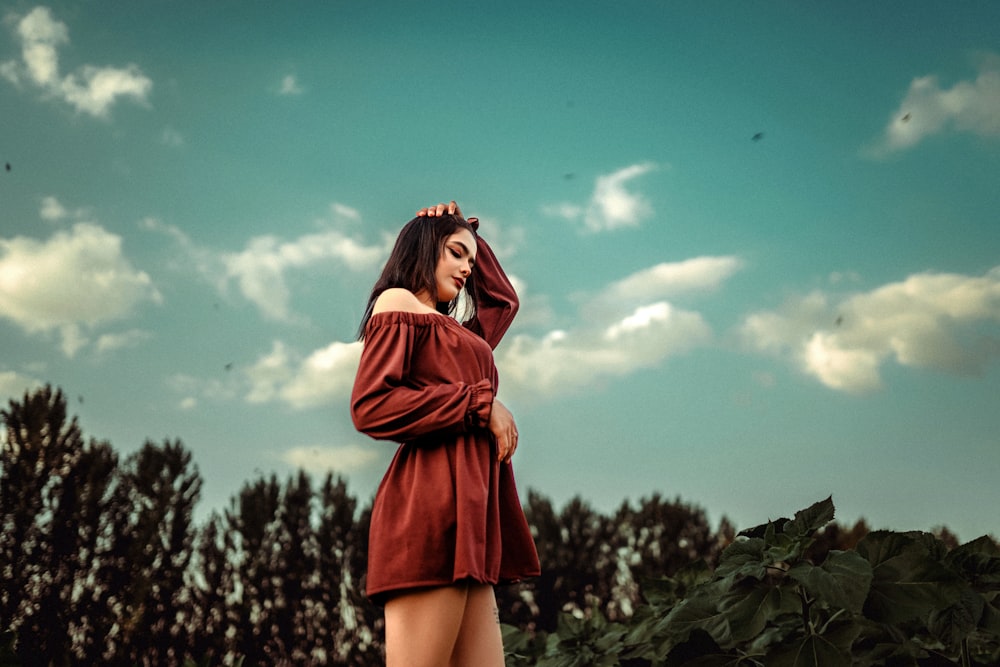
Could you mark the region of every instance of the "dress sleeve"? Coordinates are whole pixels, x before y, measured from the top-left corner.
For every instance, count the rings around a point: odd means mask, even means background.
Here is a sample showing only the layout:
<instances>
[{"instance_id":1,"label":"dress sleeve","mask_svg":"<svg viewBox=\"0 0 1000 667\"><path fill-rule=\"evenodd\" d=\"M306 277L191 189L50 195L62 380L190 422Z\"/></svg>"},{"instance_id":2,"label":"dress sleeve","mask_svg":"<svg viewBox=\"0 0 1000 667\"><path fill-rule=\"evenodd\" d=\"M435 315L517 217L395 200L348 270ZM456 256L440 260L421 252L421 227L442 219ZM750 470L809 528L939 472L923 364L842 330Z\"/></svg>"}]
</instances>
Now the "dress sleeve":
<instances>
[{"instance_id":1,"label":"dress sleeve","mask_svg":"<svg viewBox=\"0 0 1000 667\"><path fill-rule=\"evenodd\" d=\"M381 322L368 328L351 399L352 420L358 430L374 438L399 442L411 441L435 432L460 432L475 428L484 428L488 425L493 401L492 381L487 378L471 384L466 382L419 384L414 381L410 372L410 359L420 351L415 348L417 326L403 316L393 320Z\"/></svg>"},{"instance_id":2,"label":"dress sleeve","mask_svg":"<svg viewBox=\"0 0 1000 667\"><path fill-rule=\"evenodd\" d=\"M465 323L466 327L484 339L495 350L519 309L519 300L513 287L492 250L482 237L477 236L476 278L478 291L478 303L476 315L472 319Z\"/></svg>"}]
</instances>

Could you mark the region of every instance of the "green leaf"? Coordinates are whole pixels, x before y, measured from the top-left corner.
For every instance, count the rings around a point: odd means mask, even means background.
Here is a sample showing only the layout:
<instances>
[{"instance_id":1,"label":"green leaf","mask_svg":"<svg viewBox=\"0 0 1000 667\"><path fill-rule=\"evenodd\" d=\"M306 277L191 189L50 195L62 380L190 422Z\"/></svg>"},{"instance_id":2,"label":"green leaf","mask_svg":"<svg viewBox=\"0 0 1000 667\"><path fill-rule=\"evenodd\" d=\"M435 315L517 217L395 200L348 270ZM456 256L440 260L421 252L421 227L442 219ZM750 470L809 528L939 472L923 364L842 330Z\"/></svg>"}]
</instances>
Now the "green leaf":
<instances>
[{"instance_id":1,"label":"green leaf","mask_svg":"<svg viewBox=\"0 0 1000 667\"><path fill-rule=\"evenodd\" d=\"M821 635L809 635L790 646L783 646L768 654L765 663L770 667L826 667L852 664L852 657L849 651L845 651Z\"/></svg>"},{"instance_id":2,"label":"green leaf","mask_svg":"<svg viewBox=\"0 0 1000 667\"><path fill-rule=\"evenodd\" d=\"M1000 641L1000 599L998 599L997 594L993 593L984 597L984 607L979 622L979 628L985 632L994 635L995 640Z\"/></svg>"},{"instance_id":3,"label":"green leaf","mask_svg":"<svg viewBox=\"0 0 1000 667\"><path fill-rule=\"evenodd\" d=\"M831 551L822 566L818 567L805 562L798 563L788 572L788 576L799 583L811 596L824 606L835 609L844 609L853 613L860 613L869 591L873 576L871 564L855 551Z\"/></svg>"},{"instance_id":4,"label":"green leaf","mask_svg":"<svg viewBox=\"0 0 1000 667\"><path fill-rule=\"evenodd\" d=\"M969 588L956 603L945 609L932 611L928 619L928 630L952 649L958 649L960 645L978 625L984 609L985 602L982 596Z\"/></svg>"},{"instance_id":5,"label":"green leaf","mask_svg":"<svg viewBox=\"0 0 1000 667\"><path fill-rule=\"evenodd\" d=\"M729 637L714 636L721 646L728 646L750 640L762 632L767 625L782 614L797 611L798 599L783 588L758 586L747 592L735 590L720 601L720 609L727 619L726 627L730 629Z\"/></svg>"},{"instance_id":6,"label":"green leaf","mask_svg":"<svg viewBox=\"0 0 1000 667\"><path fill-rule=\"evenodd\" d=\"M868 534L858 545L857 551L871 563L873 576L869 594L864 606L864 614L874 620L891 624L924 617L934 609L942 610L957 602L963 591L963 583L956 574L931 557L928 540L912 534L878 531Z\"/></svg>"},{"instance_id":7,"label":"green leaf","mask_svg":"<svg viewBox=\"0 0 1000 667\"><path fill-rule=\"evenodd\" d=\"M959 573L979 591L996 590L1000 589L1000 550L990 537L983 536L968 543L962 545L949 552L944 560L947 565Z\"/></svg>"},{"instance_id":8,"label":"green leaf","mask_svg":"<svg viewBox=\"0 0 1000 667\"><path fill-rule=\"evenodd\" d=\"M706 596L689 598L680 603L668 614L663 627L664 632L675 637L675 643L686 640L690 633L697 629L704 630L717 642L721 643L730 636L730 629L728 625L728 616L717 609L715 600Z\"/></svg>"},{"instance_id":9,"label":"green leaf","mask_svg":"<svg viewBox=\"0 0 1000 667\"><path fill-rule=\"evenodd\" d=\"M788 535L797 536L808 536L834 519L835 509L831 496L810 506L796 513L792 521L785 525L783 532Z\"/></svg>"},{"instance_id":10,"label":"green leaf","mask_svg":"<svg viewBox=\"0 0 1000 667\"><path fill-rule=\"evenodd\" d=\"M763 579L766 574L764 567L765 563L765 541L761 538L743 538L734 542L725 549L720 557L720 562L715 573L716 578L731 576L737 579L748 577Z\"/></svg>"}]
</instances>

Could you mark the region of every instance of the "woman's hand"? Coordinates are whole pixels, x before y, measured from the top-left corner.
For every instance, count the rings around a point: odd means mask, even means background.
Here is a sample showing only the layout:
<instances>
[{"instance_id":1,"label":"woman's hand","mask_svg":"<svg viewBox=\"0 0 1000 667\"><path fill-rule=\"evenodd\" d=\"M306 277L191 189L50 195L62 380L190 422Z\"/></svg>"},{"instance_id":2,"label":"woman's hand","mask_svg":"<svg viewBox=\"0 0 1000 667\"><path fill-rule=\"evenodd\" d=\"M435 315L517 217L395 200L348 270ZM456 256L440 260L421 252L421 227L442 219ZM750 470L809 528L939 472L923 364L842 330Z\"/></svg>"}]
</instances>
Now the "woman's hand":
<instances>
[{"instance_id":1,"label":"woman's hand","mask_svg":"<svg viewBox=\"0 0 1000 667\"><path fill-rule=\"evenodd\" d=\"M498 461L503 462L510 461L517 447L518 439L518 433L512 413L498 400L494 399L488 427L497 443Z\"/></svg>"},{"instance_id":2,"label":"woman's hand","mask_svg":"<svg viewBox=\"0 0 1000 667\"><path fill-rule=\"evenodd\" d=\"M439 217L446 214L455 215L464 219L464 217L457 203L453 200L449 203L440 203L435 206L431 206L420 209L416 214L419 217Z\"/></svg>"}]
</instances>

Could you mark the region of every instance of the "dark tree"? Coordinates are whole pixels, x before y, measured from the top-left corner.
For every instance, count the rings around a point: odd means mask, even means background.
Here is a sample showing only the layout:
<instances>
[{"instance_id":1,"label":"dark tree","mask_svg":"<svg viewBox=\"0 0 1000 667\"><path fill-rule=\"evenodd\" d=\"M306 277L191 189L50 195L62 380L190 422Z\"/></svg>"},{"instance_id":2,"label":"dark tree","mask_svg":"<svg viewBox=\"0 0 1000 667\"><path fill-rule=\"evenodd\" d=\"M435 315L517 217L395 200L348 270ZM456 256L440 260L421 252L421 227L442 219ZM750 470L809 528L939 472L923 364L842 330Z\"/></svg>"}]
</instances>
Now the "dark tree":
<instances>
[{"instance_id":1,"label":"dark tree","mask_svg":"<svg viewBox=\"0 0 1000 667\"><path fill-rule=\"evenodd\" d=\"M331 522L343 546L343 566L344 621L342 633L337 639L342 655L338 664L364 667L384 663L384 620L382 610L365 596L365 574L367 569L368 541L372 504L368 503L352 521L357 500L346 496L343 483L338 481L331 495L324 494L324 506L338 506L349 500L351 507L349 515L346 506L331 517ZM344 499L339 498L344 493Z\"/></svg>"},{"instance_id":2,"label":"dark tree","mask_svg":"<svg viewBox=\"0 0 1000 667\"><path fill-rule=\"evenodd\" d=\"M265 641L275 631L272 626L275 585L280 582L274 569L275 525L281 503L281 488L274 474L268 480L260 479L255 482L246 484L226 515L229 530L233 533L233 551L229 555L235 562L235 586L233 608L236 617L235 650L238 655L245 656L247 664L263 664L271 662L265 652Z\"/></svg>"},{"instance_id":3,"label":"dark tree","mask_svg":"<svg viewBox=\"0 0 1000 667\"><path fill-rule=\"evenodd\" d=\"M560 612L574 610L585 612L595 606L603 607L610 598L617 565L613 544L615 527L609 519L595 511L579 497L572 499L557 516L550 501L534 492L529 492L529 500L525 512L532 529L539 555L542 574L518 591L520 600L506 600L500 617L507 622L523 624L526 612L530 611L533 628L554 632Z\"/></svg>"},{"instance_id":4,"label":"dark tree","mask_svg":"<svg viewBox=\"0 0 1000 667\"><path fill-rule=\"evenodd\" d=\"M0 446L0 570L4 585L0 594L0 626L17 634L16 652L23 665L73 664L98 658L104 649L101 634L108 629L105 610L110 587L101 579L100 558L108 537L102 530L101 518L107 510L117 458L107 443L85 443L75 418L67 421L67 404L63 393L48 386L33 393L26 393L21 404L10 400L9 407L0 413L5 428Z\"/></svg>"},{"instance_id":5,"label":"dark tree","mask_svg":"<svg viewBox=\"0 0 1000 667\"><path fill-rule=\"evenodd\" d=\"M183 663L185 649L190 643L188 619L192 616L191 590L188 585L189 567L194 552L192 515L200 493L201 479L188 451L178 441L158 446L149 442L127 460L121 472L114 521L116 540L112 570L119 577L114 610L122 647L119 655L130 665L177 665Z\"/></svg>"},{"instance_id":6,"label":"dark tree","mask_svg":"<svg viewBox=\"0 0 1000 667\"><path fill-rule=\"evenodd\" d=\"M639 593L642 580L671 576L684 566L699 560L713 564L719 552L732 538L732 528L728 538L713 531L703 510L677 499L672 502L666 501L658 494L640 500L637 509L626 501L619 509L614 519L617 530L614 540L619 566L612 598L608 605L608 617L621 618L629 616L640 599Z\"/></svg>"},{"instance_id":7,"label":"dark tree","mask_svg":"<svg viewBox=\"0 0 1000 667\"><path fill-rule=\"evenodd\" d=\"M198 532L195 548L196 553L193 563L193 575L189 585L191 600L191 614L189 629L192 655L216 665L215 658L234 655L235 647L234 641L238 618L231 606L231 601L235 588L235 565L228 555L235 553L233 536L218 513L213 512Z\"/></svg>"}]
</instances>

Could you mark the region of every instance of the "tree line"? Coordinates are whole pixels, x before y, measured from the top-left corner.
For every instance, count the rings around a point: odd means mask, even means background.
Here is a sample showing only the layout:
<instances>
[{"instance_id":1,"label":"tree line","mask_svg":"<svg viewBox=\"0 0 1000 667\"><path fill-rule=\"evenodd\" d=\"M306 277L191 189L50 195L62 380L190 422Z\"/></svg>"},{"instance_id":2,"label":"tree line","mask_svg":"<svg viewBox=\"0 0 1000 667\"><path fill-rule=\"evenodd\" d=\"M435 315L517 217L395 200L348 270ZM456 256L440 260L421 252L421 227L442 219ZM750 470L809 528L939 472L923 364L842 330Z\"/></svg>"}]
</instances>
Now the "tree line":
<instances>
[{"instance_id":1,"label":"tree line","mask_svg":"<svg viewBox=\"0 0 1000 667\"><path fill-rule=\"evenodd\" d=\"M147 443L124 458L106 441L86 439L61 390L46 386L13 401L1 412L0 461L0 665L376 665L382 663L382 616L363 595L370 507L349 494L344 479L329 473L317 481L303 470L283 481L272 475L246 482L226 507L199 524L193 518L203 482L190 453L179 440ZM643 583L674 574L696 561L713 565L734 538L735 528L725 518L713 529L701 507L655 495L605 514L577 496L559 510L539 492L529 492L525 509L539 552L543 575L528 582L497 588L501 620L529 636L555 632L566 613L582 618L595 613L613 622L630 618L643 602ZM809 547L820 561L830 549L852 548L868 531L863 521L849 527L831 524Z\"/></svg>"}]
</instances>

